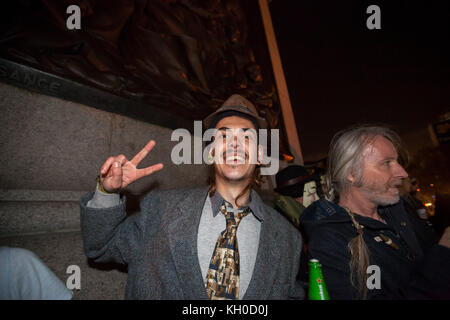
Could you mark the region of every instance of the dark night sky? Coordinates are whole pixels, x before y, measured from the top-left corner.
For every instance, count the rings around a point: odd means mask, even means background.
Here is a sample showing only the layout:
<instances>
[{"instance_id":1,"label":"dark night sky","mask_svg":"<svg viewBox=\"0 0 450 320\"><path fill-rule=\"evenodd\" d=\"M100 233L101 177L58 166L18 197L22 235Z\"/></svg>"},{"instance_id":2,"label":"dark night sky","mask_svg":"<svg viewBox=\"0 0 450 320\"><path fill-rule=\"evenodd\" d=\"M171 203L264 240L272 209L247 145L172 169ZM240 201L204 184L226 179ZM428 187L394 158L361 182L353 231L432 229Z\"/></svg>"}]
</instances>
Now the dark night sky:
<instances>
[{"instance_id":1,"label":"dark night sky","mask_svg":"<svg viewBox=\"0 0 450 320\"><path fill-rule=\"evenodd\" d=\"M316 160L327 152L329 141L335 132L356 122L375 122L388 124L401 133L406 133L422 128L437 120L440 114L450 111L450 51L449 47L450 33L450 3L446 1L295 1L273 0L270 5L271 12L298 130L305 161ZM367 15L366 10L370 4L377 4L381 10L381 30L369 30L366 26Z\"/></svg>"}]
</instances>

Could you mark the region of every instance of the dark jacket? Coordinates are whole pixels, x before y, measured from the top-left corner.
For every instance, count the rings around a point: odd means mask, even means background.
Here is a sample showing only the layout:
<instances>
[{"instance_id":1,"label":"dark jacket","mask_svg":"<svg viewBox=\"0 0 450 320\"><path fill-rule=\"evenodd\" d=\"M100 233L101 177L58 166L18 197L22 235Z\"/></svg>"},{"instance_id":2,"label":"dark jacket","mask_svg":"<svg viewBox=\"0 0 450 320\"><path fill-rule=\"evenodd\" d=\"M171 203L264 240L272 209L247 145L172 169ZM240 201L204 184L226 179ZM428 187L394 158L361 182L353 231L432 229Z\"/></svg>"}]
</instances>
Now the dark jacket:
<instances>
[{"instance_id":1,"label":"dark jacket","mask_svg":"<svg viewBox=\"0 0 450 320\"><path fill-rule=\"evenodd\" d=\"M407 212L402 199L398 204L379 208L379 214L385 220L386 224L370 218L355 214L356 219L363 227L365 242L369 250L369 265L376 265L380 268L381 282L381 288L368 290L367 299L450 299L450 249L437 244L438 240L431 228L413 213ZM348 248L349 241L357 236L357 232L345 210L337 205L326 200L322 199L310 205L303 214L301 223L306 233L309 258L319 259L322 265L325 280L331 299L358 299L357 290L351 285L349 263L351 255ZM381 234L391 239L394 245L389 245L379 239Z\"/></svg>"},{"instance_id":2,"label":"dark jacket","mask_svg":"<svg viewBox=\"0 0 450 320\"><path fill-rule=\"evenodd\" d=\"M126 293L126 299L142 299L187 300L208 299L199 263L197 249L197 236L201 214L208 192L208 188L182 189L156 192L151 192L141 201L139 213L126 217L126 200L124 196L117 207L99 209L87 207L87 202L94 196L92 191L81 199L81 224L84 243L84 250L87 256L98 262L115 262L128 265L128 277ZM303 288L296 278L299 266L302 243L300 233L276 211L260 201L261 205L260 211L264 220L261 226L259 247L251 281L243 299L304 299Z\"/></svg>"}]
</instances>

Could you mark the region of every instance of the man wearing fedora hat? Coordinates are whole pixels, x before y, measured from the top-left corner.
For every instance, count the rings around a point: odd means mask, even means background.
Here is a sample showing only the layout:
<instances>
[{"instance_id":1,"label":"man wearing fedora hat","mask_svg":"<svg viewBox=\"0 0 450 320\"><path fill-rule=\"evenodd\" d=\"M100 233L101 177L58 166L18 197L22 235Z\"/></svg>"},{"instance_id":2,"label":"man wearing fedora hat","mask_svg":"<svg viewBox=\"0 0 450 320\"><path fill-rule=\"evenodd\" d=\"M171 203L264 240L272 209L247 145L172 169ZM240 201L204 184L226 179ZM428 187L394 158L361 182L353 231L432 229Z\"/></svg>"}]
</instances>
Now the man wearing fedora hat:
<instances>
[{"instance_id":1,"label":"man wearing fedora hat","mask_svg":"<svg viewBox=\"0 0 450 320\"><path fill-rule=\"evenodd\" d=\"M298 228L300 224L300 216L308 205L319 198L316 188L317 176L309 174L307 170L303 166L297 165L291 165L279 171L276 175L276 182L277 186L274 190L276 194L274 201L275 207Z\"/></svg>"},{"instance_id":2,"label":"man wearing fedora hat","mask_svg":"<svg viewBox=\"0 0 450 320\"><path fill-rule=\"evenodd\" d=\"M318 176L309 174L305 167L298 165L291 165L279 171L275 176L277 186L274 190L275 192L275 197L273 201L275 209L281 213L285 217L303 234L304 233L300 224L300 218L303 212L309 204L319 197L315 189L318 181ZM308 283L308 264L306 260L302 258L299 271L300 275L299 279L305 283ZM305 258L307 255L307 248L304 242L302 254Z\"/></svg>"},{"instance_id":3,"label":"man wearing fedora hat","mask_svg":"<svg viewBox=\"0 0 450 320\"><path fill-rule=\"evenodd\" d=\"M266 121L259 116L254 105L241 95L231 95L221 107L204 120L205 128L216 128L211 156L214 161L214 174L210 185L204 188L178 189L167 191L153 191L146 195L140 204L141 212L126 218L125 205L126 197L119 195L121 190L135 181L162 169L162 163L147 168L137 169L139 162L148 154L155 144L152 140L130 161L123 155L108 158L101 168L96 190L81 198L81 221L86 255L98 262L115 262L128 265L127 299L303 299L304 291L297 279L302 245L301 234L273 209L264 204L254 188L258 183L259 157L257 137L254 132L267 126Z\"/></svg>"}]
</instances>

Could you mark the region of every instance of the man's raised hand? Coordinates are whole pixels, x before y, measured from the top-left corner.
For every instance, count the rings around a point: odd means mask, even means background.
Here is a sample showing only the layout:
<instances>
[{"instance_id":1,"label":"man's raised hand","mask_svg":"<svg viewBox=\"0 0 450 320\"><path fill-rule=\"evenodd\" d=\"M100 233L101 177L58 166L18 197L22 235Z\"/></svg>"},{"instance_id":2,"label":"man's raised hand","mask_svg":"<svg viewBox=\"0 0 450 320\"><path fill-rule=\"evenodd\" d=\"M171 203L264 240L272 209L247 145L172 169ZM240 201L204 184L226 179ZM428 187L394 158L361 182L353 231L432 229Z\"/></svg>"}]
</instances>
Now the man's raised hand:
<instances>
[{"instance_id":1,"label":"man's raised hand","mask_svg":"<svg viewBox=\"0 0 450 320\"><path fill-rule=\"evenodd\" d=\"M135 181L145 176L151 175L153 173L162 169L164 164L160 163L141 169L137 168L138 164L142 161L153 148L155 145L155 141L150 140L142 150L130 161L122 154L115 157L109 157L102 166L100 170L100 182L104 190L108 192L119 192L124 188Z\"/></svg>"}]
</instances>

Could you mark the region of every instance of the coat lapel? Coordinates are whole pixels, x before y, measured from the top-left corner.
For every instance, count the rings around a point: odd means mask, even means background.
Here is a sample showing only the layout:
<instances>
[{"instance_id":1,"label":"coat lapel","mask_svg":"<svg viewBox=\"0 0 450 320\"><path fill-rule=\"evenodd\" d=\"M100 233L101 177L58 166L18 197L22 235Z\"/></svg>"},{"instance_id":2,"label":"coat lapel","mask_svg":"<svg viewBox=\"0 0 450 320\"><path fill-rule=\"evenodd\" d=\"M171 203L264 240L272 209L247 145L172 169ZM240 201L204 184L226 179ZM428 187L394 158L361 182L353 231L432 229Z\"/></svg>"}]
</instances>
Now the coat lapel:
<instances>
[{"instance_id":1,"label":"coat lapel","mask_svg":"<svg viewBox=\"0 0 450 320\"><path fill-rule=\"evenodd\" d=\"M258 251L251 280L243 299L250 300L263 299L267 299L272 288L272 284L274 281L279 264L281 247L279 248L277 239L279 230L276 230L272 227L275 225L270 214L269 215L262 204L261 206L261 211L264 215L264 220L261 225L259 244Z\"/></svg>"},{"instance_id":2,"label":"coat lapel","mask_svg":"<svg viewBox=\"0 0 450 320\"><path fill-rule=\"evenodd\" d=\"M180 280L185 299L197 300L198 299L208 299L198 259L197 244L198 229L203 208L207 196L208 188L201 188L192 190L183 195L183 199L175 206L173 218L169 224L168 229L169 244L171 251L177 274ZM261 211L264 215L264 220L261 225L259 244L258 251L252 277L248 288L243 298L248 300L261 299L267 299L272 287L277 271L273 266L278 266L280 257L280 249L278 245L277 236L279 231L273 229L274 222L266 211L263 205L261 205Z\"/></svg>"},{"instance_id":3,"label":"coat lapel","mask_svg":"<svg viewBox=\"0 0 450 320\"><path fill-rule=\"evenodd\" d=\"M197 242L198 229L203 208L207 196L208 188L201 188L187 191L180 202L175 206L173 218L168 227L169 244L176 269L177 274L180 280L185 299L207 299L207 296L198 259Z\"/></svg>"}]
</instances>

